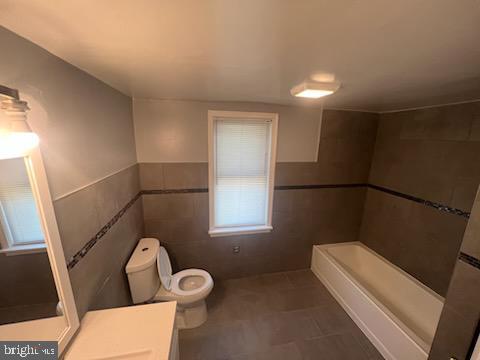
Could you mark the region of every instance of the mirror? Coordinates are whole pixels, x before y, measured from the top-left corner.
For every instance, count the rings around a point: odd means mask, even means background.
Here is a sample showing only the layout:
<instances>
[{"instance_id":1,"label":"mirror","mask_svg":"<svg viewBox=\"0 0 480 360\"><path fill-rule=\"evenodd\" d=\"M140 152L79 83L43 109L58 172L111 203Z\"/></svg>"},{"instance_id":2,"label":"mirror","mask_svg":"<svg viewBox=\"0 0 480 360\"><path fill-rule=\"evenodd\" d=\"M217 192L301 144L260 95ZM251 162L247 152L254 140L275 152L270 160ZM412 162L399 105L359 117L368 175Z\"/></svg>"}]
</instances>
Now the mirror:
<instances>
[{"instance_id":1,"label":"mirror","mask_svg":"<svg viewBox=\"0 0 480 360\"><path fill-rule=\"evenodd\" d=\"M27 169L27 163L24 158L0 159L0 254L0 288L9 290L0 292L0 325L57 316L62 316L60 307L56 308L59 300L46 249L45 237L41 227L41 223Z\"/></svg>"},{"instance_id":2,"label":"mirror","mask_svg":"<svg viewBox=\"0 0 480 360\"><path fill-rule=\"evenodd\" d=\"M43 340L58 341L60 354L79 326L74 300L49 190L40 150L36 147L26 156L0 160L0 285L0 339L5 340Z\"/></svg>"}]
</instances>

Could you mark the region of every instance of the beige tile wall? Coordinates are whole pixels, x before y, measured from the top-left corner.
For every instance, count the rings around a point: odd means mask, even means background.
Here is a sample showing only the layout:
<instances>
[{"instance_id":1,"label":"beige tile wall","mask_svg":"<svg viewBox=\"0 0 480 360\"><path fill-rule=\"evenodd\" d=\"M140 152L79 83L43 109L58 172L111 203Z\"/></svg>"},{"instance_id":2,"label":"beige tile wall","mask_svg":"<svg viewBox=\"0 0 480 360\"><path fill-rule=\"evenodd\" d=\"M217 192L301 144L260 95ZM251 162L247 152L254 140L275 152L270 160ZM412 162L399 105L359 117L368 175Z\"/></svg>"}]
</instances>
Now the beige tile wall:
<instances>
[{"instance_id":1,"label":"beige tile wall","mask_svg":"<svg viewBox=\"0 0 480 360\"><path fill-rule=\"evenodd\" d=\"M221 237L211 238L208 234L208 193L154 195L143 195L143 199L146 236L158 238L168 250L175 269L179 270L192 267L206 269L216 278L232 278L270 272L304 268L309 267L313 244L349 241L355 241L360 224L365 192L364 188L346 189L276 190L274 196L273 219L274 230L267 234ZM236 254L232 252L233 246L240 246L240 253Z\"/></svg>"},{"instance_id":2,"label":"beige tile wall","mask_svg":"<svg viewBox=\"0 0 480 360\"><path fill-rule=\"evenodd\" d=\"M480 141L477 134L480 115L480 102L464 104L386 114L381 114L370 176L370 182L376 185L382 186L415 196L458 208L470 212L480 179Z\"/></svg>"},{"instance_id":3,"label":"beige tile wall","mask_svg":"<svg viewBox=\"0 0 480 360\"><path fill-rule=\"evenodd\" d=\"M467 358L469 350L472 344L476 339L474 338L480 318L480 269L477 268L462 260L457 260L454 273L448 291L445 303L433 344L429 359L432 360L439 360L452 358L463 359ZM480 239L480 190L476 197L475 203L461 247L461 251L469 255L479 259Z\"/></svg>"},{"instance_id":4,"label":"beige tile wall","mask_svg":"<svg viewBox=\"0 0 480 360\"><path fill-rule=\"evenodd\" d=\"M137 200L120 219L96 244L87 254L69 273L79 314L81 317L88 310L106 307L113 307L131 304L126 276L123 270L137 242L143 235L143 211L141 201ZM76 253L136 195L140 190L137 164L58 201L54 205L65 255L67 262Z\"/></svg>"},{"instance_id":5,"label":"beige tile wall","mask_svg":"<svg viewBox=\"0 0 480 360\"><path fill-rule=\"evenodd\" d=\"M273 222L274 231L264 234L211 238L208 234L208 193L143 195L143 201L146 236L157 237L169 251L175 270L195 267L207 269L215 278L231 278L269 272L310 267L312 244L352 241L357 239L363 208L365 188L337 188L333 189L276 190L274 195ZM370 160L373 152L377 123L377 114L326 110L324 114L318 162L312 163L277 163L275 185L286 185L349 184L366 183L370 167ZM140 163L139 167L141 190L208 188L208 163ZM240 253L234 254L232 250L233 246L240 246Z\"/></svg>"},{"instance_id":6,"label":"beige tile wall","mask_svg":"<svg viewBox=\"0 0 480 360\"><path fill-rule=\"evenodd\" d=\"M480 117L480 102L385 114L381 113L369 180L370 183L428 200L436 202L466 211L471 210L480 180L480 142L477 135L478 121ZM376 251L420 280L440 294L445 296L467 221L459 216L445 213L375 190L369 189L366 201L364 216L360 233L360 240Z\"/></svg>"},{"instance_id":7,"label":"beige tile wall","mask_svg":"<svg viewBox=\"0 0 480 360\"><path fill-rule=\"evenodd\" d=\"M393 263L409 273L438 293L445 296L458 252L460 244L467 222L465 218L440 211L412 201L390 195L380 191L368 189L360 235L360 240Z\"/></svg>"}]
</instances>

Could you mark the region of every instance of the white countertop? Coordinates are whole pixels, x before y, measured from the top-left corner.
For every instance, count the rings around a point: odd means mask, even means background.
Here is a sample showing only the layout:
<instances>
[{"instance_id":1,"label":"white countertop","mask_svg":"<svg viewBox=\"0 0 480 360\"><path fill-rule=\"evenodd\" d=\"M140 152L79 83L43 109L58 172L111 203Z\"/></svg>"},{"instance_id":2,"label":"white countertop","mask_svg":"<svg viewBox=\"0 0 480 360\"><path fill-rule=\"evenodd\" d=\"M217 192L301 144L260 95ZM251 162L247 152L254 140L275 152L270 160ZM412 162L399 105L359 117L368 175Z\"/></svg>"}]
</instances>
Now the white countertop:
<instances>
[{"instance_id":1,"label":"white countertop","mask_svg":"<svg viewBox=\"0 0 480 360\"><path fill-rule=\"evenodd\" d=\"M174 329L176 302L165 302L152 304L133 306L88 312L82 320L80 330L72 342L65 356L65 360L90 359L120 359L125 360L129 359L168 360Z\"/></svg>"},{"instance_id":2,"label":"white countertop","mask_svg":"<svg viewBox=\"0 0 480 360\"><path fill-rule=\"evenodd\" d=\"M9 324L0 326L0 339L3 341L54 341L60 338L64 332L67 325L64 316L55 316L57 317L46 318L35 320Z\"/></svg>"}]
</instances>

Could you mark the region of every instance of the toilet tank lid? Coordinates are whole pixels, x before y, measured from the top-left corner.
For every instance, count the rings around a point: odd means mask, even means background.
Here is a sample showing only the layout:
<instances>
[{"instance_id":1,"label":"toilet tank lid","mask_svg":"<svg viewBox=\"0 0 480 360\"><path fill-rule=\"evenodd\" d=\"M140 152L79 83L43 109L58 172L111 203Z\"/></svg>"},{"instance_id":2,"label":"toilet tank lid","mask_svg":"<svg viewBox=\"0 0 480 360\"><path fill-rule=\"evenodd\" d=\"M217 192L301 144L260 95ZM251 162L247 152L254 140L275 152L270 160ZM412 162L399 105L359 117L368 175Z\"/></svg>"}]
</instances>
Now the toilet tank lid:
<instances>
[{"instance_id":1,"label":"toilet tank lid","mask_svg":"<svg viewBox=\"0 0 480 360\"><path fill-rule=\"evenodd\" d=\"M128 274L144 270L150 266L154 265L156 260L159 248L159 241L154 238L142 238L138 243L126 266L126 273Z\"/></svg>"}]
</instances>

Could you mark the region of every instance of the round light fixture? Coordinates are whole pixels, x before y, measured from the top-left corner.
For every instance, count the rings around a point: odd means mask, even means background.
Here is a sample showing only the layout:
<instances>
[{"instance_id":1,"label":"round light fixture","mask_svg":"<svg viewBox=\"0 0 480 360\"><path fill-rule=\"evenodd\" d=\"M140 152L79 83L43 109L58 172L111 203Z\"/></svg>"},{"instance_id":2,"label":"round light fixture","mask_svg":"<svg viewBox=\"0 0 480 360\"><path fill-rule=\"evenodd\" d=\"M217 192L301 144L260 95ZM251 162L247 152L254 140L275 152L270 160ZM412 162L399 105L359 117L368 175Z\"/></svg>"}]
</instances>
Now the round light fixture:
<instances>
[{"instance_id":1,"label":"round light fixture","mask_svg":"<svg viewBox=\"0 0 480 360\"><path fill-rule=\"evenodd\" d=\"M33 132L26 121L28 108L27 102L19 100L18 90L8 88L0 85L0 159L12 158L25 156L34 148L38 146L39 140L38 136Z\"/></svg>"}]
</instances>

